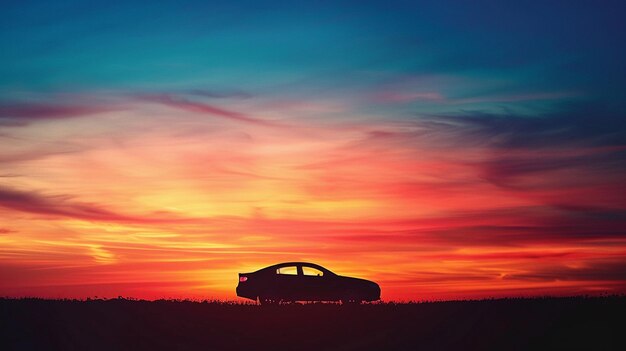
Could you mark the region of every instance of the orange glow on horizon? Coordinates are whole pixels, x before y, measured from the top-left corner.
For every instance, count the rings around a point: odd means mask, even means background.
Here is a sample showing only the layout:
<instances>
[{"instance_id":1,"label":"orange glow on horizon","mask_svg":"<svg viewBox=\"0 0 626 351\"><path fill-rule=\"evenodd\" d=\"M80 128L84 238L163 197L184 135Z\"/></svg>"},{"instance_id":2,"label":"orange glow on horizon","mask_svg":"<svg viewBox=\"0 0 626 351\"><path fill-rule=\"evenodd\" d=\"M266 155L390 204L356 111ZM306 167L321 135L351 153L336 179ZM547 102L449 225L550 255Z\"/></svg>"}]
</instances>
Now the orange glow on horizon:
<instances>
[{"instance_id":1,"label":"orange glow on horizon","mask_svg":"<svg viewBox=\"0 0 626 351\"><path fill-rule=\"evenodd\" d=\"M15 130L15 140L0 155L19 155L5 162L6 175L0 178L0 296L76 297L199 298L235 299L236 273L252 271L282 261L312 261L340 274L361 277L379 282L385 300L441 299L626 292L623 270L626 241L613 233L623 227L623 220L573 215L581 197L590 208L625 207L624 198L614 191L619 180L598 176L585 167L571 171L576 177L549 170L510 177L494 165L502 156L479 142L458 147L450 130L403 122L384 123L376 121L334 123L312 120L306 122L254 106L245 114L269 117L263 122L209 118L202 111L139 101L122 111L106 111L94 117L42 122ZM513 168L527 158L547 157L549 153L515 150ZM553 150L558 155L611 152L611 150Z\"/></svg>"}]
</instances>

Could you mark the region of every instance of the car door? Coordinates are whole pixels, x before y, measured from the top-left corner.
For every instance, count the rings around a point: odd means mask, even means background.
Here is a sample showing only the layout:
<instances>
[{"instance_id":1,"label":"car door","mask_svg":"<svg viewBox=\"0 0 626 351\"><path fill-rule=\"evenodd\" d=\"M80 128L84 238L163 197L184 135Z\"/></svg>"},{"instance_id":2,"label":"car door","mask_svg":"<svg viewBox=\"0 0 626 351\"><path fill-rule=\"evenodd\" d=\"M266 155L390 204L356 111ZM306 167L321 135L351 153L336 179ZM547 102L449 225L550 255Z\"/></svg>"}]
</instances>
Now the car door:
<instances>
[{"instance_id":1,"label":"car door","mask_svg":"<svg viewBox=\"0 0 626 351\"><path fill-rule=\"evenodd\" d=\"M275 291L275 297L284 300L295 300L298 296L301 289L298 274L300 269L295 265L290 266L286 266L280 267L276 269L276 274L275 278L276 286L273 290Z\"/></svg>"},{"instance_id":2,"label":"car door","mask_svg":"<svg viewBox=\"0 0 626 351\"><path fill-rule=\"evenodd\" d=\"M303 265L301 268L302 272L302 284L305 291L303 295L305 300L329 300L329 287L327 283L328 278L323 271L315 267Z\"/></svg>"}]
</instances>

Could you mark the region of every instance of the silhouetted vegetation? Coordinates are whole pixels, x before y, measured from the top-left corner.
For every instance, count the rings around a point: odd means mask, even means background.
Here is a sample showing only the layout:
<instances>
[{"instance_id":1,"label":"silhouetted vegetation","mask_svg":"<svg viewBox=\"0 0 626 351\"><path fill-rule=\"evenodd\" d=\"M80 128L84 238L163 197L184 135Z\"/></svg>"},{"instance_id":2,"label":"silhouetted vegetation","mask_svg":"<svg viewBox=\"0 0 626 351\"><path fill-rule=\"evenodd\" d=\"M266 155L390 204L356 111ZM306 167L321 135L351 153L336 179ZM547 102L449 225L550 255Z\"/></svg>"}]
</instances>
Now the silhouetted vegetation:
<instances>
[{"instance_id":1,"label":"silhouetted vegetation","mask_svg":"<svg viewBox=\"0 0 626 351\"><path fill-rule=\"evenodd\" d=\"M567 349L601 350L606 349L625 350L623 323L626 310L626 297L622 296L515 299L501 299L469 301L391 303L377 303L361 305L345 305L322 303L264 306L235 302L177 300L145 301L125 298L76 300L0 299L0 349L5 350L238 350L446 350L490 349L505 350Z\"/></svg>"}]
</instances>

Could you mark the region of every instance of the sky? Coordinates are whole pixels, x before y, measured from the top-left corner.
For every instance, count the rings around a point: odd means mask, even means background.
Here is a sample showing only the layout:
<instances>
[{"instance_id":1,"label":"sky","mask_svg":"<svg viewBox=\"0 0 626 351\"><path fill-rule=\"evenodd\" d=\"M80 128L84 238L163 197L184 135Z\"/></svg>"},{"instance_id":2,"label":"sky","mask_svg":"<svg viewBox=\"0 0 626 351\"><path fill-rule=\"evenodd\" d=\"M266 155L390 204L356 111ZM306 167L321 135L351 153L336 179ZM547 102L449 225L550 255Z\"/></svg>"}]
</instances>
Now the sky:
<instances>
[{"instance_id":1,"label":"sky","mask_svg":"<svg viewBox=\"0 0 626 351\"><path fill-rule=\"evenodd\" d=\"M63 298L108 297L218 299L236 300L237 274L285 261L313 261L339 274L366 278L380 283L383 300L431 300L497 297L626 293L626 23L622 1L479 1L290 1L286 2L208 1L11 1L3 2L0 21L0 296Z\"/></svg>"}]
</instances>

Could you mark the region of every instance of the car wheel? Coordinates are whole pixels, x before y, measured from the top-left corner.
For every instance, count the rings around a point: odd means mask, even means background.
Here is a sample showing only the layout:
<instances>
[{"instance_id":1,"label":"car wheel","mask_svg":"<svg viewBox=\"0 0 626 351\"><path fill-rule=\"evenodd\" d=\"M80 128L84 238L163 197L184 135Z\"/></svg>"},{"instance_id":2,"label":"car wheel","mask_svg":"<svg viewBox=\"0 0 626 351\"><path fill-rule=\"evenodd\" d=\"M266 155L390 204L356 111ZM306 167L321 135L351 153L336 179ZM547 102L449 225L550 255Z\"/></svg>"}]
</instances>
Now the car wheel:
<instances>
[{"instance_id":1,"label":"car wheel","mask_svg":"<svg viewBox=\"0 0 626 351\"><path fill-rule=\"evenodd\" d=\"M345 297L341 299L342 304L345 305L356 305L361 304L363 300L355 293L353 292L349 292L347 293L346 293Z\"/></svg>"},{"instance_id":2,"label":"car wheel","mask_svg":"<svg viewBox=\"0 0 626 351\"><path fill-rule=\"evenodd\" d=\"M259 296L258 298L261 305L278 305L280 301L281 300L274 299L267 297L263 297Z\"/></svg>"}]
</instances>

